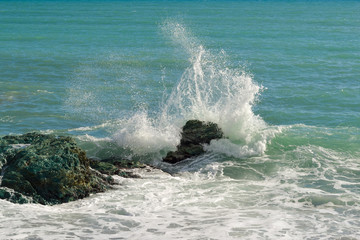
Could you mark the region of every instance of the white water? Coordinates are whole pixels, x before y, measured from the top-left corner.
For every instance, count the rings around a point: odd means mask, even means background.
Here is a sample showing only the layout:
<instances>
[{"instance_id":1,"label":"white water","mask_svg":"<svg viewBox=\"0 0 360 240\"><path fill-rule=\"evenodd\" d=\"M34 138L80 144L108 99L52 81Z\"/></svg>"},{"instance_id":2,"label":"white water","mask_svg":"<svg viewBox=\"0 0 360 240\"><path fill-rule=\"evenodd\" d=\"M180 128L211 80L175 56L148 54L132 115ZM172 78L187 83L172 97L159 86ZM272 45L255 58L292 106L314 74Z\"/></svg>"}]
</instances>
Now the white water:
<instances>
[{"instance_id":1,"label":"white water","mask_svg":"<svg viewBox=\"0 0 360 240\"><path fill-rule=\"evenodd\" d=\"M188 54L189 67L187 67L169 96L165 95L160 110L155 118L150 118L145 110L139 110L128 119L121 120L120 128L114 136L115 141L122 147L131 148L137 155L152 152L158 152L163 149L174 149L180 140L180 131L186 120L195 119L217 123L223 131L227 139L214 142L206 150L218 152L237 157L244 157L258 155L264 153L268 141L274 136L275 132L279 132L279 128L269 128L260 116L254 114L252 109L262 88L252 80L252 76L240 66L232 70L228 67L226 53L222 50L219 54L214 54L204 48L194 36L181 24L171 21L166 21L162 26L162 30L165 36L172 40L173 44L179 47Z\"/></svg>"},{"instance_id":2,"label":"white water","mask_svg":"<svg viewBox=\"0 0 360 240\"><path fill-rule=\"evenodd\" d=\"M194 118L218 123L228 138L212 142L205 155L173 166L157 163L161 168L173 175L157 170L140 170L141 179L129 179L117 178L120 184L117 189L82 200L56 206L20 205L0 201L2 208L0 230L5 239L176 239L356 239L360 233L360 202L358 189L358 158L310 143L325 132L322 128L303 126L310 133L303 135L304 129L296 130L299 126L277 127L268 126L261 118L253 113L252 109L262 89L242 67L228 68L226 52L215 53L208 51L183 25L167 20L162 26L163 34L188 54L188 65L170 94L164 96L163 103L155 117L142 108L136 110L127 118L120 118L93 126L70 129L78 134L85 132L79 139L96 145L97 151L110 142L131 150L135 154L159 153L163 150L175 148L179 141L181 127L186 120ZM86 89L85 100L76 100L87 79L76 79L73 97L67 102L84 117L88 117L87 111L94 111L94 115L103 114L96 90ZM96 138L90 134L102 128L116 130L116 134L103 138ZM298 138L305 138L300 144L290 142ZM272 155L267 155L267 149Z\"/></svg>"},{"instance_id":3,"label":"white water","mask_svg":"<svg viewBox=\"0 0 360 240\"><path fill-rule=\"evenodd\" d=\"M0 200L2 206L0 222L0 230L4 239L156 239L323 239L341 239L335 237L344 236L354 239L357 237L354 225L360 226L359 216L360 211L356 194L349 192L347 194L327 193L319 189L301 187L301 179L312 173L285 167L276 172L276 176L267 175L257 169L256 164L265 166L266 157L253 159L253 165L233 162L211 163L211 154L191 165L184 166L181 172L173 176L157 170L138 170L138 174L142 175L142 179L130 179L116 178L121 185L115 190L93 196L83 200L55 206L19 205ZM226 176L229 169L238 172L237 177L245 173L249 177L236 179Z\"/></svg>"}]
</instances>

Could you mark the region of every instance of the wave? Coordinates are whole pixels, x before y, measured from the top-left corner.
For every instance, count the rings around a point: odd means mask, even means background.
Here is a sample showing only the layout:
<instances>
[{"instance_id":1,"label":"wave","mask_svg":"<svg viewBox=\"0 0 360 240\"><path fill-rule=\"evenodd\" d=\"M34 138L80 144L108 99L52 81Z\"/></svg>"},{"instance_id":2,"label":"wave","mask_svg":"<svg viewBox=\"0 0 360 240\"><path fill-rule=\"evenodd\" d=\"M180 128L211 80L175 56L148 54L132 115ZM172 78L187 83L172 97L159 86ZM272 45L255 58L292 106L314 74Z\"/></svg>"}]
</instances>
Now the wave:
<instances>
[{"instance_id":1,"label":"wave","mask_svg":"<svg viewBox=\"0 0 360 240\"><path fill-rule=\"evenodd\" d=\"M198 119L204 121L209 121L217 123L223 131L227 139L214 141L208 149L212 151L243 157L260 154L266 150L266 144L269 139L274 136L274 131L268 127L261 117L256 114L251 110L263 88L254 82L252 76L245 71L243 67L233 68L228 67L227 56L223 49L218 54L214 54L202 45L185 26L177 22L167 20L161 26L162 31L176 45L187 53L189 66L184 71L180 79L170 94L164 99L156 118L150 118L145 110L137 112L131 117L123 121L124 123L114 136L119 145L132 148L135 152L140 153L158 151L165 148L172 149L179 143L181 126L189 119Z\"/></svg>"},{"instance_id":2,"label":"wave","mask_svg":"<svg viewBox=\"0 0 360 240\"><path fill-rule=\"evenodd\" d=\"M95 68L85 67L75 73L66 103L66 108L76 115L74 118L81 118L87 121L92 118L97 124L93 127L79 127L69 130L74 132L85 131L100 131L99 128L106 128L114 142L122 148L131 149L134 154L141 155L152 153L165 153L176 148L180 141L181 128L187 120L195 119L217 123L223 131L226 138L218 141L214 141L206 148L208 151L222 153L237 157L247 157L264 153L269 142L281 128L268 126L262 118L253 112L253 107L264 88L253 80L253 76L241 65L234 67L228 60L228 56L224 50L215 53L207 49L184 25L172 20L165 20L160 27L164 36L170 40L172 45L187 55L187 66L169 94L164 94L161 105L150 115L146 107L147 103L136 104L131 111L119 117L118 107L108 111L109 106L115 106L110 101L116 102L118 96L112 92L108 97L104 91L109 88L111 84L109 79L103 83L95 80L106 72L95 64ZM136 98L138 103L142 98L137 95L132 97L132 90L125 90L132 84L122 81L125 85L116 87L125 91L121 93L121 97ZM110 75L116 74L119 70L114 70ZM166 74L165 69L162 74Z\"/></svg>"}]
</instances>

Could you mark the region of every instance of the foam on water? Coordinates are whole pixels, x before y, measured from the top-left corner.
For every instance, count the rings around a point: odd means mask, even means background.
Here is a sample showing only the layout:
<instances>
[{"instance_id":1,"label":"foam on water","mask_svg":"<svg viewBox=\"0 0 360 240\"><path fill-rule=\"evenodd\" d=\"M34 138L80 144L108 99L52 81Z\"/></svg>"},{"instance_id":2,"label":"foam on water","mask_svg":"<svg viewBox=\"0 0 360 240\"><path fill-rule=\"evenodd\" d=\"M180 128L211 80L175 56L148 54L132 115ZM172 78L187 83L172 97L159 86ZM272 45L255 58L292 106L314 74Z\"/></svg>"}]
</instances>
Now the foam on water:
<instances>
[{"instance_id":1,"label":"foam on water","mask_svg":"<svg viewBox=\"0 0 360 240\"><path fill-rule=\"evenodd\" d=\"M137 170L142 179L115 178L119 184L115 189L78 201L54 206L20 205L0 200L0 239L292 239L358 239L360 235L360 194L359 61L359 13L359 1L233 1L227 5L220 1L186 1L153 1L146 3L135 1L87 1L61 1L45 5L40 1L0 1L2 32L0 95L2 135L38 130L44 133L70 134L76 137L89 156L101 159L111 156L124 156L134 159L153 159L165 172L149 168ZM204 155L172 165L156 162L179 142L181 128L187 120L192 118L219 123L228 138L212 142ZM179 16L192 26L192 31L179 21L170 19L163 22L164 18ZM249 61L254 76L237 62ZM266 89L255 82L264 82ZM262 102L256 103L260 93Z\"/></svg>"},{"instance_id":2,"label":"foam on water","mask_svg":"<svg viewBox=\"0 0 360 240\"><path fill-rule=\"evenodd\" d=\"M360 213L359 196L354 192L328 192L309 184L316 177L312 177L314 168L294 168L292 164L278 164L272 174L264 168L266 162L272 161L265 156L242 162L230 161L188 165L184 169L173 176L155 169L139 169L137 173L141 175L142 179L125 179L118 176L117 180L120 184L117 189L82 200L56 206L16 205L1 200L3 219L8 227L2 230L5 237L11 239L19 239L27 237L53 239L79 237L90 239L112 238L139 239L152 239L157 238L176 239L180 238L195 239L302 239L306 238L327 239L336 239L343 236L356 238L358 232L354 227L360 224L358 217ZM297 149L293 152L309 151L309 157L315 153L320 153L319 162L325 164L338 154L312 145L303 149ZM314 169L326 172L335 166L329 166L327 170L320 166ZM232 175L230 169L239 173L235 179ZM341 167L355 162L350 160ZM344 178L343 183L350 181ZM303 184L308 179L308 184Z\"/></svg>"}]
</instances>

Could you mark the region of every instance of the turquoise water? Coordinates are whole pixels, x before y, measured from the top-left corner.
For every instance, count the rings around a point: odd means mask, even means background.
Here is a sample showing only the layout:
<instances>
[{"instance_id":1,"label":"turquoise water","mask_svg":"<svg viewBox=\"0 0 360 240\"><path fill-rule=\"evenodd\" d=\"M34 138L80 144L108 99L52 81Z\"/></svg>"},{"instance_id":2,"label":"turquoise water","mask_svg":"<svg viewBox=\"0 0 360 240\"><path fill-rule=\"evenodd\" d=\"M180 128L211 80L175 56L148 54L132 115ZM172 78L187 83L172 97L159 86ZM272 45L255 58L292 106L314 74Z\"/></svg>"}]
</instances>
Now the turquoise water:
<instances>
[{"instance_id":1,"label":"turquoise water","mask_svg":"<svg viewBox=\"0 0 360 240\"><path fill-rule=\"evenodd\" d=\"M360 233L360 35L359 1L79 1L0 1L0 135L19 134L35 130L49 133L73 135L90 156L102 158L122 154L157 166L172 175L158 171L140 172L144 179L116 179L122 184L115 190L73 203L50 207L31 205L20 206L1 201L1 234L6 239L56 239L63 238L82 239L151 239L155 238L178 239L356 239ZM210 143L204 156L173 166L162 163L160 158L179 144L179 130L186 120L194 118L217 122L228 138Z\"/></svg>"}]
</instances>

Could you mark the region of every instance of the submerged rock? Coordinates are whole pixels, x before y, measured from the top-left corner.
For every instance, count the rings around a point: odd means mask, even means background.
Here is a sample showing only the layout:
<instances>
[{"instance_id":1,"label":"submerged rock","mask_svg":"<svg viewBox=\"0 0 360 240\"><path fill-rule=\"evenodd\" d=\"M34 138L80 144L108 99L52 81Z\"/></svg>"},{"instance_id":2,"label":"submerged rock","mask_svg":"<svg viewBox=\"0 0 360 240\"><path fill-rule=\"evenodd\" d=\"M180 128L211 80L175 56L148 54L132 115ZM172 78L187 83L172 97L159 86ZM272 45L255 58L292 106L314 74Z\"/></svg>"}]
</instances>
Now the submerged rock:
<instances>
[{"instance_id":1,"label":"submerged rock","mask_svg":"<svg viewBox=\"0 0 360 240\"><path fill-rule=\"evenodd\" d=\"M0 198L19 203L33 202L43 204L54 204L63 203L86 197L93 193L102 192L110 188L113 181L111 177L100 174L90 168L90 161L83 150L79 148L73 138L69 137L51 135L47 135L36 133L30 133L19 136L6 136L0 139L0 165L2 176L0 188Z\"/></svg>"},{"instance_id":2,"label":"submerged rock","mask_svg":"<svg viewBox=\"0 0 360 240\"><path fill-rule=\"evenodd\" d=\"M223 137L223 131L219 128L217 124L210 122L205 122L197 120L188 120L182 130L181 139L180 143L177 147L177 149L175 152L171 151L167 155L163 160L165 162L172 163L176 163L191 157L200 155L205 152L203 148L203 144L209 144L211 140L215 139L219 139Z\"/></svg>"}]
</instances>

